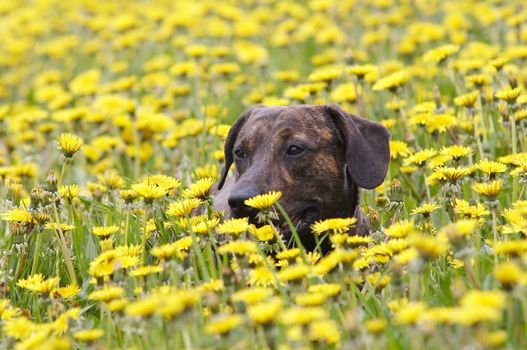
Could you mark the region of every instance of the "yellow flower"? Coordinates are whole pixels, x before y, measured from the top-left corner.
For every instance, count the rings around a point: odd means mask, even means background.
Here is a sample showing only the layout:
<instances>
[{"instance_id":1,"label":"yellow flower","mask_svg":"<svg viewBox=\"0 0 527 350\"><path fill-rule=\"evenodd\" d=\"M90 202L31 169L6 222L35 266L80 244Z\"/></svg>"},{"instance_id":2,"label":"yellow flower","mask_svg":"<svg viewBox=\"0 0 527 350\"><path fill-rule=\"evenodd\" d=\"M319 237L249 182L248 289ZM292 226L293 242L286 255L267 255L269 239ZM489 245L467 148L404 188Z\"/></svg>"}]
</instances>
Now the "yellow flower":
<instances>
[{"instance_id":1,"label":"yellow flower","mask_svg":"<svg viewBox=\"0 0 527 350\"><path fill-rule=\"evenodd\" d=\"M101 226L93 227L92 232L95 235L101 238L101 239L105 239L112 235L113 234L119 231L119 227L114 225L110 226Z\"/></svg>"},{"instance_id":2,"label":"yellow flower","mask_svg":"<svg viewBox=\"0 0 527 350\"><path fill-rule=\"evenodd\" d=\"M495 96L499 99L506 101L509 104L514 104L519 96L520 96L521 91L522 90L518 87L514 88L506 88L501 90L497 92Z\"/></svg>"},{"instance_id":3,"label":"yellow flower","mask_svg":"<svg viewBox=\"0 0 527 350\"><path fill-rule=\"evenodd\" d=\"M149 175L141 178L138 184L145 184L145 185L158 187L164 190L166 194L174 190L178 189L180 185L180 181L178 179L162 174L156 174L154 175Z\"/></svg>"},{"instance_id":4,"label":"yellow flower","mask_svg":"<svg viewBox=\"0 0 527 350\"><path fill-rule=\"evenodd\" d=\"M440 154L446 156L448 156L456 160L462 157L471 156L469 155L473 154L473 150L470 146L466 146L453 145L448 147L444 147L440 150Z\"/></svg>"},{"instance_id":5,"label":"yellow flower","mask_svg":"<svg viewBox=\"0 0 527 350\"><path fill-rule=\"evenodd\" d=\"M356 223L357 219L353 217L349 218L334 218L322 220L314 223L311 227L312 230L315 234L320 235L326 232L339 233L343 233L349 231L353 226Z\"/></svg>"},{"instance_id":6,"label":"yellow flower","mask_svg":"<svg viewBox=\"0 0 527 350\"><path fill-rule=\"evenodd\" d=\"M396 322L403 325L416 324L424 314L427 308L426 304L422 302L411 302L397 310L395 314L395 318Z\"/></svg>"},{"instance_id":7,"label":"yellow flower","mask_svg":"<svg viewBox=\"0 0 527 350\"><path fill-rule=\"evenodd\" d=\"M81 290L79 286L75 284L70 284L67 286L54 289L50 294L53 295L55 292L59 294L62 298L66 299L71 298L77 295Z\"/></svg>"},{"instance_id":8,"label":"yellow flower","mask_svg":"<svg viewBox=\"0 0 527 350\"><path fill-rule=\"evenodd\" d=\"M163 267L159 265L155 265L151 266L152 265L148 265L146 266L141 266L136 268L136 269L129 271L128 275L132 277L145 276L149 274L151 274L158 273L163 271Z\"/></svg>"},{"instance_id":9,"label":"yellow flower","mask_svg":"<svg viewBox=\"0 0 527 350\"><path fill-rule=\"evenodd\" d=\"M283 303L282 298L276 297L263 302L252 305L247 308L247 313L252 323L257 324L267 324L273 321L277 318L279 314L282 309Z\"/></svg>"},{"instance_id":10,"label":"yellow flower","mask_svg":"<svg viewBox=\"0 0 527 350\"><path fill-rule=\"evenodd\" d=\"M31 213L30 213L24 209L18 208L9 211L5 213L0 214L0 216L2 220L9 221L27 223L33 222Z\"/></svg>"},{"instance_id":11,"label":"yellow flower","mask_svg":"<svg viewBox=\"0 0 527 350\"><path fill-rule=\"evenodd\" d=\"M457 96L454 100L454 103L459 106L462 106L467 108L471 108L474 106L478 99L479 95L479 91L476 91L478 90L465 94Z\"/></svg>"},{"instance_id":12,"label":"yellow flower","mask_svg":"<svg viewBox=\"0 0 527 350\"><path fill-rule=\"evenodd\" d=\"M499 282L505 287L503 288L509 289L518 284L525 281L525 276L522 271L517 265L516 263L510 262L505 262L507 263L502 263L495 268L494 275Z\"/></svg>"},{"instance_id":13,"label":"yellow flower","mask_svg":"<svg viewBox=\"0 0 527 350\"><path fill-rule=\"evenodd\" d=\"M288 268L283 269L277 273L278 277L278 279L282 282L286 282L301 279L305 277L311 272L311 268L307 265L299 264L300 265L295 265L287 267Z\"/></svg>"},{"instance_id":14,"label":"yellow flower","mask_svg":"<svg viewBox=\"0 0 527 350\"><path fill-rule=\"evenodd\" d=\"M437 167L434 172L434 173L438 174L441 178L450 182L454 183L458 181L462 178L470 174L471 173L471 169L466 167L450 167L440 166L442 167Z\"/></svg>"},{"instance_id":15,"label":"yellow flower","mask_svg":"<svg viewBox=\"0 0 527 350\"><path fill-rule=\"evenodd\" d=\"M251 207L262 210L266 210L271 208L278 200L281 197L282 193L273 191L268 193L255 196L244 201L244 204Z\"/></svg>"},{"instance_id":16,"label":"yellow flower","mask_svg":"<svg viewBox=\"0 0 527 350\"><path fill-rule=\"evenodd\" d=\"M62 133L58 139L58 146L62 153L65 158L71 158L74 154L78 152L84 143L83 139L76 135L69 133Z\"/></svg>"},{"instance_id":17,"label":"yellow flower","mask_svg":"<svg viewBox=\"0 0 527 350\"><path fill-rule=\"evenodd\" d=\"M218 254L228 254L249 255L258 252L258 249L256 243L251 241L234 241L223 245L218 249Z\"/></svg>"},{"instance_id":18,"label":"yellow flower","mask_svg":"<svg viewBox=\"0 0 527 350\"><path fill-rule=\"evenodd\" d=\"M340 340L340 332L335 321L327 319L329 320L318 320L310 323L308 331L308 337L311 341L324 343L331 344L337 344Z\"/></svg>"},{"instance_id":19,"label":"yellow flower","mask_svg":"<svg viewBox=\"0 0 527 350\"><path fill-rule=\"evenodd\" d=\"M496 197L499 193L500 192L503 185L503 181L500 179L496 180L494 180L489 182L481 183L475 183L472 187L477 193L491 198Z\"/></svg>"},{"instance_id":20,"label":"yellow flower","mask_svg":"<svg viewBox=\"0 0 527 350\"><path fill-rule=\"evenodd\" d=\"M416 235L411 238L410 242L417 250L423 257L430 258L436 258L440 256L445 254L448 250L448 243L436 237L430 236L420 235Z\"/></svg>"},{"instance_id":21,"label":"yellow flower","mask_svg":"<svg viewBox=\"0 0 527 350\"><path fill-rule=\"evenodd\" d=\"M126 190L121 190L119 191L119 195L127 204L131 203L137 198L139 194L134 190L133 189L130 189Z\"/></svg>"},{"instance_id":22,"label":"yellow flower","mask_svg":"<svg viewBox=\"0 0 527 350\"><path fill-rule=\"evenodd\" d=\"M94 300L106 302L112 301L112 300L121 298L124 294L124 289L120 287L116 286L106 285L99 290L94 291L87 297L91 300Z\"/></svg>"},{"instance_id":23,"label":"yellow flower","mask_svg":"<svg viewBox=\"0 0 527 350\"><path fill-rule=\"evenodd\" d=\"M298 248L290 248L292 249L288 249L278 252L276 255L276 259L281 260L292 260L296 258L300 255L300 249Z\"/></svg>"},{"instance_id":24,"label":"yellow flower","mask_svg":"<svg viewBox=\"0 0 527 350\"><path fill-rule=\"evenodd\" d=\"M212 186L215 182L215 178L203 178L190 185L189 188L185 189L182 196L189 198L194 198L203 200L207 198Z\"/></svg>"},{"instance_id":25,"label":"yellow flower","mask_svg":"<svg viewBox=\"0 0 527 350\"><path fill-rule=\"evenodd\" d=\"M406 165L416 164L417 165L422 165L423 163L437 154L437 151L432 149L425 149L420 151L419 151L412 154L405 159L403 164Z\"/></svg>"},{"instance_id":26,"label":"yellow flower","mask_svg":"<svg viewBox=\"0 0 527 350\"><path fill-rule=\"evenodd\" d=\"M281 320L283 324L287 326L302 325L306 325L316 320L327 319L327 313L324 308L318 306L316 307L311 307L295 306L290 308L283 311L281 316Z\"/></svg>"},{"instance_id":27,"label":"yellow flower","mask_svg":"<svg viewBox=\"0 0 527 350\"><path fill-rule=\"evenodd\" d=\"M194 198L190 198L184 199L175 202L170 203L166 212L167 215L180 217L184 217L188 216L203 203L200 199Z\"/></svg>"},{"instance_id":28,"label":"yellow flower","mask_svg":"<svg viewBox=\"0 0 527 350\"><path fill-rule=\"evenodd\" d=\"M441 207L434 202L431 203L425 203L418 207L412 210L411 215L422 214L426 216L431 214L434 211L440 208Z\"/></svg>"},{"instance_id":29,"label":"yellow flower","mask_svg":"<svg viewBox=\"0 0 527 350\"><path fill-rule=\"evenodd\" d=\"M369 64L364 64L366 65L353 65L349 67L346 69L347 73L351 74L355 76L359 79L363 79L366 76L370 74L376 74L377 70L377 67L373 65Z\"/></svg>"},{"instance_id":30,"label":"yellow flower","mask_svg":"<svg viewBox=\"0 0 527 350\"><path fill-rule=\"evenodd\" d=\"M429 62L437 63L441 63L454 54L459 51L459 46L452 44L448 44L432 49L426 52L423 57L424 61Z\"/></svg>"},{"instance_id":31,"label":"yellow flower","mask_svg":"<svg viewBox=\"0 0 527 350\"><path fill-rule=\"evenodd\" d=\"M478 88L482 88L483 86L488 85L492 82L492 78L490 75L486 74L475 74L471 75L465 76L465 80L466 80L468 86L474 86Z\"/></svg>"},{"instance_id":32,"label":"yellow flower","mask_svg":"<svg viewBox=\"0 0 527 350\"><path fill-rule=\"evenodd\" d=\"M470 205L469 202L465 201L461 199L457 198L453 204L453 206L456 212L457 213L462 216L472 218L478 218L489 215L490 211L485 208L482 203L475 203L474 205Z\"/></svg>"},{"instance_id":33,"label":"yellow flower","mask_svg":"<svg viewBox=\"0 0 527 350\"><path fill-rule=\"evenodd\" d=\"M384 232L387 236L395 238L401 238L410 236L417 232L413 222L408 220L403 220L393 224L389 227L384 230Z\"/></svg>"},{"instance_id":34,"label":"yellow flower","mask_svg":"<svg viewBox=\"0 0 527 350\"><path fill-rule=\"evenodd\" d=\"M161 197L166 195L166 190L163 188L155 185L144 183L132 184L132 189L140 195L147 204L152 204L153 200Z\"/></svg>"},{"instance_id":35,"label":"yellow flower","mask_svg":"<svg viewBox=\"0 0 527 350\"><path fill-rule=\"evenodd\" d=\"M248 218L236 218L234 219L230 219L219 225L216 229L217 233L228 234L238 236L244 233L249 229L249 225Z\"/></svg>"},{"instance_id":36,"label":"yellow flower","mask_svg":"<svg viewBox=\"0 0 527 350\"><path fill-rule=\"evenodd\" d=\"M477 221L472 219L463 219L455 222L451 223L446 226L441 230L441 234L444 234L451 242L455 242L461 238L466 237L472 234L476 230L477 226Z\"/></svg>"},{"instance_id":37,"label":"yellow flower","mask_svg":"<svg viewBox=\"0 0 527 350\"><path fill-rule=\"evenodd\" d=\"M261 302L273 295L273 291L271 288L259 287L250 288L239 290L235 292L231 295L231 300L234 302L243 302L250 305Z\"/></svg>"},{"instance_id":38,"label":"yellow flower","mask_svg":"<svg viewBox=\"0 0 527 350\"><path fill-rule=\"evenodd\" d=\"M480 160L476 165L477 169L482 172L490 176L491 176L497 173L501 173L506 171L508 167L504 164L499 162L486 160Z\"/></svg>"},{"instance_id":39,"label":"yellow flower","mask_svg":"<svg viewBox=\"0 0 527 350\"><path fill-rule=\"evenodd\" d=\"M205 329L206 334L224 334L229 332L233 329L237 327L242 324L243 320L240 315L219 314L215 316L206 324Z\"/></svg>"},{"instance_id":40,"label":"yellow flower","mask_svg":"<svg viewBox=\"0 0 527 350\"><path fill-rule=\"evenodd\" d=\"M250 233L256 237L259 241L265 242L273 240L275 237L275 233L273 227L270 225L265 225L261 227L257 228L253 225L250 225L249 228Z\"/></svg>"},{"instance_id":41,"label":"yellow flower","mask_svg":"<svg viewBox=\"0 0 527 350\"><path fill-rule=\"evenodd\" d=\"M151 295L141 299L137 300L128 304L124 310L126 315L132 317L142 317L144 318L152 316L159 308L162 303L163 298L162 300L161 296L155 295Z\"/></svg>"},{"instance_id":42,"label":"yellow flower","mask_svg":"<svg viewBox=\"0 0 527 350\"><path fill-rule=\"evenodd\" d=\"M59 193L62 198L70 200L78 196L79 194L79 187L76 185L64 185L59 187Z\"/></svg>"},{"instance_id":43,"label":"yellow flower","mask_svg":"<svg viewBox=\"0 0 527 350\"><path fill-rule=\"evenodd\" d=\"M73 333L73 337L78 340L80 341L87 342L91 342L97 339L98 339L104 335L104 331L100 329L93 329L89 330L84 330L78 331Z\"/></svg>"},{"instance_id":44,"label":"yellow flower","mask_svg":"<svg viewBox=\"0 0 527 350\"><path fill-rule=\"evenodd\" d=\"M60 225L54 222L52 223L46 223L44 226L45 229L54 230L58 231L59 230L59 226L62 231L63 232L70 231L75 229L75 226L62 223L60 223Z\"/></svg>"},{"instance_id":45,"label":"yellow flower","mask_svg":"<svg viewBox=\"0 0 527 350\"><path fill-rule=\"evenodd\" d=\"M192 245L192 236L186 236L174 242L162 245L158 245L151 249L150 254L160 259L166 260L176 256L180 259L184 259L186 257L186 253Z\"/></svg>"},{"instance_id":46,"label":"yellow flower","mask_svg":"<svg viewBox=\"0 0 527 350\"><path fill-rule=\"evenodd\" d=\"M375 318L377 319L372 319L365 321L365 326L368 332L372 334L379 334L386 328L387 324L387 323L386 319L380 318Z\"/></svg>"},{"instance_id":47,"label":"yellow flower","mask_svg":"<svg viewBox=\"0 0 527 350\"><path fill-rule=\"evenodd\" d=\"M514 256L518 256L527 252L527 239L519 239L521 240L516 240L502 241L494 242L492 248L495 254L505 254Z\"/></svg>"},{"instance_id":48,"label":"yellow flower","mask_svg":"<svg viewBox=\"0 0 527 350\"><path fill-rule=\"evenodd\" d=\"M390 152L390 156L392 159L396 159L401 157L405 157L409 155L410 153L410 149L407 143L402 141L392 140L390 140L389 143Z\"/></svg>"},{"instance_id":49,"label":"yellow flower","mask_svg":"<svg viewBox=\"0 0 527 350\"><path fill-rule=\"evenodd\" d=\"M335 296L341 292L342 288L341 284L335 283L331 283L329 284L318 284L310 286L309 285L308 292L311 293L319 293L323 294L327 297L331 297Z\"/></svg>"},{"instance_id":50,"label":"yellow flower","mask_svg":"<svg viewBox=\"0 0 527 350\"><path fill-rule=\"evenodd\" d=\"M380 79L374 84L372 88L374 91L387 90L394 91L398 88L404 85L409 81L410 77L407 71L401 70L402 71L397 71L386 76Z\"/></svg>"},{"instance_id":51,"label":"yellow flower","mask_svg":"<svg viewBox=\"0 0 527 350\"><path fill-rule=\"evenodd\" d=\"M53 290L54 290L59 282L59 277L50 278L46 280L42 274L34 274L25 279L21 279L17 282L17 286L27 289L35 293L40 294L49 294Z\"/></svg>"}]
</instances>

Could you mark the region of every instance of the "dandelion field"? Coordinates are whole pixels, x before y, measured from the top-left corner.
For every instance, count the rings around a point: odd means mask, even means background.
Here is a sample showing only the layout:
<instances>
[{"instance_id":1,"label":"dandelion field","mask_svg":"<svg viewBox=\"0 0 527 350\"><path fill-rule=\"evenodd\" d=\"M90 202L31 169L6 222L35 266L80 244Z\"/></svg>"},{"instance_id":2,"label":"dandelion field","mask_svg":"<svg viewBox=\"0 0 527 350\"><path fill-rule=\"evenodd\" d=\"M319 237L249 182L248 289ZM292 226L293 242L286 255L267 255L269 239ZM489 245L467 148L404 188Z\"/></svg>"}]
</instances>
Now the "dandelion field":
<instances>
[{"instance_id":1,"label":"dandelion field","mask_svg":"<svg viewBox=\"0 0 527 350\"><path fill-rule=\"evenodd\" d=\"M0 7L0 348L10 349L445 349L521 349L527 347L527 190L527 5L522 1L287 0L173 1L31 1L1 0ZM391 164L386 180L378 189L362 192L361 207L373 226L370 236L349 236L353 218L317 222L312 229L317 238L330 240L334 249L326 255L294 247L294 242L281 242L279 229L268 222L257 228L245 219L227 219L214 209L214 190L224 159L223 144L230 126L243 110L260 103L266 105L338 103L349 112L380 122L391 131ZM261 209L262 221L280 211L280 192L252 199L250 205Z\"/></svg>"}]
</instances>

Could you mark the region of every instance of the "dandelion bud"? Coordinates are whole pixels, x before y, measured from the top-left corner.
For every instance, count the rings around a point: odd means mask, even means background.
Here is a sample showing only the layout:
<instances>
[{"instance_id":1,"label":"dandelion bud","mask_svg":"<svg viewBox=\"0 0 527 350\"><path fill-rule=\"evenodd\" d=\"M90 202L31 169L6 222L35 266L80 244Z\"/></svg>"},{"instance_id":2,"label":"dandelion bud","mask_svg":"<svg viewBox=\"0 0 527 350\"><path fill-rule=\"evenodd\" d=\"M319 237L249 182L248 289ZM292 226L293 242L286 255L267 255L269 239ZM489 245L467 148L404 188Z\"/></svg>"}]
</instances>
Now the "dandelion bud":
<instances>
[{"instance_id":1,"label":"dandelion bud","mask_svg":"<svg viewBox=\"0 0 527 350\"><path fill-rule=\"evenodd\" d=\"M402 185L400 181L396 179L395 178L392 182L390 191L389 195L389 199L394 202L401 202L403 201L402 194Z\"/></svg>"},{"instance_id":2,"label":"dandelion bud","mask_svg":"<svg viewBox=\"0 0 527 350\"><path fill-rule=\"evenodd\" d=\"M50 170L47 177L46 181L48 186L47 186L46 190L50 192L56 192L58 191L58 187L57 182L58 184L58 179L56 173L52 170Z\"/></svg>"},{"instance_id":3,"label":"dandelion bud","mask_svg":"<svg viewBox=\"0 0 527 350\"><path fill-rule=\"evenodd\" d=\"M30 194L30 201L29 208L34 209L38 208L38 207L45 199L45 195L44 190L41 186L38 186L34 187Z\"/></svg>"},{"instance_id":4,"label":"dandelion bud","mask_svg":"<svg viewBox=\"0 0 527 350\"><path fill-rule=\"evenodd\" d=\"M387 197L384 195L380 195L375 198L375 204L380 207L383 207L387 205L389 201L388 197Z\"/></svg>"}]
</instances>

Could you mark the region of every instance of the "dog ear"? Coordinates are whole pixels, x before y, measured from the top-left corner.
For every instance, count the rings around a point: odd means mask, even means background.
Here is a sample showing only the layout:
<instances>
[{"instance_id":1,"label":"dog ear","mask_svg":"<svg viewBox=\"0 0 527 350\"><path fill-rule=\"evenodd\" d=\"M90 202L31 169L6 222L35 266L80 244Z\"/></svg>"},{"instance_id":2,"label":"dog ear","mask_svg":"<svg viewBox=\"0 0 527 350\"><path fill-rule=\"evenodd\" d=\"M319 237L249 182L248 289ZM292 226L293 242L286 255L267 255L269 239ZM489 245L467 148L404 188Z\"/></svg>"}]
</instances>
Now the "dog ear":
<instances>
[{"instance_id":1,"label":"dog ear","mask_svg":"<svg viewBox=\"0 0 527 350\"><path fill-rule=\"evenodd\" d=\"M372 189L380 185L384 180L388 169L390 158L389 142L390 134L388 130L380 124L370 120L349 114L336 104L331 104L323 107L325 107L326 111L332 118L334 123L341 134L346 148L346 161L349 173L354 182L360 187L368 189Z\"/></svg>"},{"instance_id":2,"label":"dog ear","mask_svg":"<svg viewBox=\"0 0 527 350\"><path fill-rule=\"evenodd\" d=\"M239 132L248 119L252 113L257 107L253 107L241 114L240 116L231 127L228 133L226 140L224 144L224 150L225 164L222 170L220 178L218 184L218 191L222 188L225 182L231 166L233 162L233 148L237 137Z\"/></svg>"}]
</instances>

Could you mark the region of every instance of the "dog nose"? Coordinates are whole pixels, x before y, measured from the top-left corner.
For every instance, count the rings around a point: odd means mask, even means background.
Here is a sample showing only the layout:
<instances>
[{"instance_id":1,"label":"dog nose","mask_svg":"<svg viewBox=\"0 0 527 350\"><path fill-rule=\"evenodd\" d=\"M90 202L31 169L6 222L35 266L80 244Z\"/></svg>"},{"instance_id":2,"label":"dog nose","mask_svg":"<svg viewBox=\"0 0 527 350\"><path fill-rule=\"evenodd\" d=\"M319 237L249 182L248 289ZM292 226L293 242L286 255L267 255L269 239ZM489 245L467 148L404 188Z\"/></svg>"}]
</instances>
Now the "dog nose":
<instances>
[{"instance_id":1,"label":"dog nose","mask_svg":"<svg viewBox=\"0 0 527 350\"><path fill-rule=\"evenodd\" d=\"M247 206L244 202L248 199L253 197L259 194L259 191L253 190L246 190L242 191L232 191L228 199L228 203L235 217L244 217L246 216L251 217L256 215L258 211L257 209Z\"/></svg>"}]
</instances>

